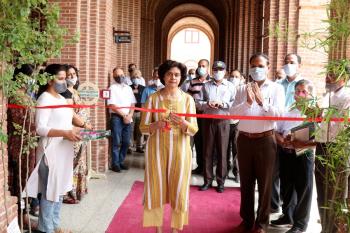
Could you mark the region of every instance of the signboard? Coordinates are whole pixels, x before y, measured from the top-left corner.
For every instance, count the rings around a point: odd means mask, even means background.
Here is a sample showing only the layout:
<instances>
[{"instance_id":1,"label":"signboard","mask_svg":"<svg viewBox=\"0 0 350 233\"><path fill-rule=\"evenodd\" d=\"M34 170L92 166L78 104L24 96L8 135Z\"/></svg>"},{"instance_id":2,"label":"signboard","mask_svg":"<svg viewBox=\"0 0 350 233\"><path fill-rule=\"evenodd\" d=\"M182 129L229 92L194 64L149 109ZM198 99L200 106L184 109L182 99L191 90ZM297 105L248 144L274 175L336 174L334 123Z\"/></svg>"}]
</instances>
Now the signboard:
<instances>
[{"instance_id":1,"label":"signboard","mask_svg":"<svg viewBox=\"0 0 350 233\"><path fill-rule=\"evenodd\" d=\"M97 103L100 95L100 92L98 88L94 83L88 82L84 82L79 85L78 92L82 102L87 105L92 105Z\"/></svg>"},{"instance_id":2,"label":"signboard","mask_svg":"<svg viewBox=\"0 0 350 233\"><path fill-rule=\"evenodd\" d=\"M110 97L111 93L109 89L102 89L100 92L100 98L104 99L107 100L105 99L110 99Z\"/></svg>"},{"instance_id":3,"label":"signboard","mask_svg":"<svg viewBox=\"0 0 350 233\"><path fill-rule=\"evenodd\" d=\"M115 43L131 43L131 35L129 34L117 34L113 35L115 36Z\"/></svg>"}]
</instances>

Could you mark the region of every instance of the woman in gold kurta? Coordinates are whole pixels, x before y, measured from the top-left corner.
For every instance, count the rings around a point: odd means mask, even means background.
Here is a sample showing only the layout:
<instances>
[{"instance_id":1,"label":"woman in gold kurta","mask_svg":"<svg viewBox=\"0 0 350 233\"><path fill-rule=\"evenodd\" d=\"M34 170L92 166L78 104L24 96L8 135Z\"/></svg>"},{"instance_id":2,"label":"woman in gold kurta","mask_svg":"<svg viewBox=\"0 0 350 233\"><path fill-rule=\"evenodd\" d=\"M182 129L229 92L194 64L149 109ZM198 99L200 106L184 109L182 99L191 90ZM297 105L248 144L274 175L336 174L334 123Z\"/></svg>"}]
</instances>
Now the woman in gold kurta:
<instances>
[{"instance_id":1,"label":"woman in gold kurta","mask_svg":"<svg viewBox=\"0 0 350 233\"><path fill-rule=\"evenodd\" d=\"M163 209L164 204L169 203L172 209L171 218L171 227L173 233L183 229L183 225L188 225L189 197L189 186L190 182L192 153L190 146L190 136L193 136L198 130L196 118L180 116L175 113L186 113L195 114L195 104L193 98L179 89L179 85L186 79L186 68L183 64L169 60L160 65L158 72L160 79L165 86L164 88L150 96L145 106L148 109L164 109L167 111L159 113L145 112L142 116L140 128L141 132L149 135L145 156L144 201L144 214L143 223L144 227L156 227L156 233L162 233Z\"/></svg>"}]
</instances>

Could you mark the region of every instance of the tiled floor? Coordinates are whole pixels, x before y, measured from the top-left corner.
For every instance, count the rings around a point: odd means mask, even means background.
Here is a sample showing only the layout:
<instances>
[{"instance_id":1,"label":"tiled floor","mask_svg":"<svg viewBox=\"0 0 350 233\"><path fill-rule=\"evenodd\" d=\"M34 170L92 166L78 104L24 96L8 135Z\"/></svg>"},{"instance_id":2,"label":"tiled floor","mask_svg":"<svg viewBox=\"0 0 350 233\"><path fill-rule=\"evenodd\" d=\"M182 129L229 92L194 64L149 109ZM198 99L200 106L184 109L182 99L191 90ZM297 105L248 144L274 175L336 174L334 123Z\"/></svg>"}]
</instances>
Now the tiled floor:
<instances>
[{"instance_id":1,"label":"tiled floor","mask_svg":"<svg viewBox=\"0 0 350 233\"><path fill-rule=\"evenodd\" d=\"M134 181L138 180L143 181L144 169L144 158L142 154L127 155L127 164L129 165L130 169L121 173L116 173L108 171L106 175L106 179L98 179L90 180L89 187L89 192L79 204L75 205L63 205L61 213L61 224L62 228L70 229L75 233L103 233L107 228L116 211L129 192ZM319 233L321 228L317 222L318 214L315 196L314 195L309 226L307 233ZM194 185L201 185L203 181L201 176L193 176L190 182ZM269 233L283 233L289 229L271 229L268 230ZM239 185L231 180L227 180L225 186L236 187ZM271 219L276 219L280 214L271 215Z\"/></svg>"}]
</instances>

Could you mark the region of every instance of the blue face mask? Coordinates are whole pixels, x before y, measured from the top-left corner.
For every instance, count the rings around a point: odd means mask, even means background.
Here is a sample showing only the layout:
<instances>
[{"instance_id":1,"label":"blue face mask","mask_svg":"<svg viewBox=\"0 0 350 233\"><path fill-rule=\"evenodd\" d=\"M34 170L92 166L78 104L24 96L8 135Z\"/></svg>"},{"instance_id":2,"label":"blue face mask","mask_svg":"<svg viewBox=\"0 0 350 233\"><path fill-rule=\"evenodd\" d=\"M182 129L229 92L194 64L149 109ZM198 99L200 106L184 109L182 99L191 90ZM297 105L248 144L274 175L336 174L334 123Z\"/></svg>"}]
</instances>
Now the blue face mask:
<instances>
[{"instance_id":1,"label":"blue face mask","mask_svg":"<svg viewBox=\"0 0 350 233\"><path fill-rule=\"evenodd\" d=\"M266 68L254 67L249 69L249 73L253 80L259 82L257 81L262 81L266 79L267 73L267 72Z\"/></svg>"},{"instance_id":2,"label":"blue face mask","mask_svg":"<svg viewBox=\"0 0 350 233\"><path fill-rule=\"evenodd\" d=\"M54 88L56 92L60 94L60 93L64 93L67 89L67 85L66 81L61 82L59 81L54 81Z\"/></svg>"},{"instance_id":3,"label":"blue face mask","mask_svg":"<svg viewBox=\"0 0 350 233\"><path fill-rule=\"evenodd\" d=\"M206 75L207 73L207 69L203 67L200 67L198 70L198 74L202 77Z\"/></svg>"},{"instance_id":4,"label":"blue face mask","mask_svg":"<svg viewBox=\"0 0 350 233\"><path fill-rule=\"evenodd\" d=\"M133 86L134 84L135 86L140 85L141 81L140 83L140 79L136 78L132 79Z\"/></svg>"}]
</instances>

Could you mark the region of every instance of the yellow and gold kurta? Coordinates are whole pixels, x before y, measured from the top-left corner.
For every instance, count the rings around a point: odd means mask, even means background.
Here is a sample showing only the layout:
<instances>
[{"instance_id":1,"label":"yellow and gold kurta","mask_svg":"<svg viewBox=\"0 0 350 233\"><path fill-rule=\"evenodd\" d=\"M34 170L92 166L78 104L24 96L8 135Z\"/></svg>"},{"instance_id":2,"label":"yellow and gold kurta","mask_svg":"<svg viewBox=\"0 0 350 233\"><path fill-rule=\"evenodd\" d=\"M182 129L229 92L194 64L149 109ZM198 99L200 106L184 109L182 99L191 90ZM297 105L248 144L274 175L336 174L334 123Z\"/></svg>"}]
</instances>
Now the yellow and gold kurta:
<instances>
[{"instance_id":1,"label":"yellow and gold kurta","mask_svg":"<svg viewBox=\"0 0 350 233\"><path fill-rule=\"evenodd\" d=\"M184 213L188 212L189 200L189 188L191 172L192 157L192 153L190 145L190 136L192 136L198 131L197 122L195 117L186 117L185 119L190 123L186 132L183 132L179 126L170 124L171 130L158 130L150 136L149 133L149 127L151 123L161 120L167 120L170 112L177 113L186 113L195 114L196 112L194 100L191 96L181 91L179 99L165 99L158 91L150 96L145 106L148 109L166 109L166 113L155 113L147 112L143 113L141 121L140 129L143 134L149 134L145 156L145 176L144 181L145 185L144 192L144 207L145 211L156 210L163 207L163 204L170 203L172 210L179 213Z\"/></svg>"}]
</instances>

